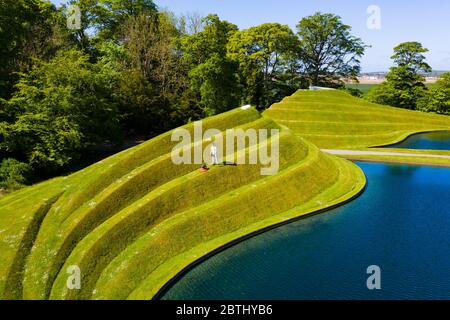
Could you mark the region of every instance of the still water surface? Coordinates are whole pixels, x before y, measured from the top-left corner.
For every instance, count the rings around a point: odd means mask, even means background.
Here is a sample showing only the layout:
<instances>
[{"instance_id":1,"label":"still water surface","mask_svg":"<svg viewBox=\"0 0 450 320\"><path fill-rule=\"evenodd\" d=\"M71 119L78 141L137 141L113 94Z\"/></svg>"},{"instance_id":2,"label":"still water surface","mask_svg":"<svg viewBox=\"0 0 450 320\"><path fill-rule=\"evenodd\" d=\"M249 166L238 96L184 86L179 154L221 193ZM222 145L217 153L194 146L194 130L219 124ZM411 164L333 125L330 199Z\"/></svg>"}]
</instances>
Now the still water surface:
<instances>
[{"instance_id":1,"label":"still water surface","mask_svg":"<svg viewBox=\"0 0 450 320\"><path fill-rule=\"evenodd\" d=\"M365 172L368 179L367 189L359 198L337 209L278 228L240 243L212 257L189 271L164 293L162 299L450 299L450 169L401 165L357 163ZM367 268L371 265L378 265L381 269L381 290L369 291L366 286Z\"/></svg>"},{"instance_id":2,"label":"still water surface","mask_svg":"<svg viewBox=\"0 0 450 320\"><path fill-rule=\"evenodd\" d=\"M413 135L408 138L404 141L400 143L393 145L389 146L389 148L400 148L417 149L440 150L450 150L450 132L436 132L432 133L429 133Z\"/></svg>"}]
</instances>

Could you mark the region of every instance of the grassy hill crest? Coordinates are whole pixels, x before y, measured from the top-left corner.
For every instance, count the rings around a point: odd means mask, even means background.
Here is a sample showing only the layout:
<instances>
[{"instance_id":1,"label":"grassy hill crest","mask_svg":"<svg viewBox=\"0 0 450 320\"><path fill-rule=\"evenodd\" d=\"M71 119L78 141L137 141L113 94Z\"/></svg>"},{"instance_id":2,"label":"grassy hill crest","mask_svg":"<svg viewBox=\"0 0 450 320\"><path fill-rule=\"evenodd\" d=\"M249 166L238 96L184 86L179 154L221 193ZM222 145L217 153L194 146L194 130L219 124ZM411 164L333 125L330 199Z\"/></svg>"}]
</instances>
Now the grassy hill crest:
<instances>
[{"instance_id":1,"label":"grassy hill crest","mask_svg":"<svg viewBox=\"0 0 450 320\"><path fill-rule=\"evenodd\" d=\"M450 130L450 117L375 104L366 101L339 90L328 90L320 91L300 90L293 95L285 98L280 102L271 106L264 114L274 120L279 124L289 128L297 135L306 139L321 148L332 149L354 149L372 147L394 144L403 140L414 133L431 131Z\"/></svg>"}]
</instances>

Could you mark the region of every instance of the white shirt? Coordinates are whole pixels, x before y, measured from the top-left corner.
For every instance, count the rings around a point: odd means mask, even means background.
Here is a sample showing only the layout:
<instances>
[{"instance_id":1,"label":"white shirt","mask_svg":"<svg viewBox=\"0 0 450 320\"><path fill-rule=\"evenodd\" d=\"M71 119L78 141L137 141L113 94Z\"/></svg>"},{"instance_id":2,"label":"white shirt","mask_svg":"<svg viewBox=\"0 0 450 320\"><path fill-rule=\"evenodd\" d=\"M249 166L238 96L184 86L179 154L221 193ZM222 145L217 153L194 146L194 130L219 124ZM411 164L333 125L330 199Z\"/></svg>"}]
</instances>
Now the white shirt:
<instances>
[{"instance_id":1,"label":"white shirt","mask_svg":"<svg viewBox=\"0 0 450 320\"><path fill-rule=\"evenodd\" d=\"M217 153L217 147L213 144L211 147L211 155L216 155Z\"/></svg>"}]
</instances>

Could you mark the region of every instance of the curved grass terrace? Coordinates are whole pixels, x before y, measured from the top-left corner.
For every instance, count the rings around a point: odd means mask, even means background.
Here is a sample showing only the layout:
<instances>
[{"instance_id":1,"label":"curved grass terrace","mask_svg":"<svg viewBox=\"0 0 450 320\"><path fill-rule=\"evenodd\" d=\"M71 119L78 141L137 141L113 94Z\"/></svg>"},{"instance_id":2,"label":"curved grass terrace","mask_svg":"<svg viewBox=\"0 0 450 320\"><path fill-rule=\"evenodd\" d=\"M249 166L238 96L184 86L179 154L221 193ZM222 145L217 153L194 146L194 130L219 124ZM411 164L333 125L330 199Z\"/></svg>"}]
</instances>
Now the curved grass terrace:
<instances>
[{"instance_id":1,"label":"curved grass terrace","mask_svg":"<svg viewBox=\"0 0 450 320\"><path fill-rule=\"evenodd\" d=\"M279 134L280 152L280 170L275 176L264 176L260 174L261 165L216 166L206 173L198 172L198 165L174 165L169 154L177 142L170 142L171 131L143 144L115 155L70 176L59 178L13 193L0 200L0 254L3 262L0 271L0 298L5 299L150 299L171 279L193 262L220 247L259 230L338 204L353 197L361 191L365 184L364 174L357 166L347 161L321 152L317 147L295 135L289 129L281 129ZM203 120L203 129L216 128L223 131L229 128L275 129L281 127L269 118L261 116L255 109L236 109L224 114ZM68 275L66 271L71 264L79 266L82 274L81 290L68 290L66 284ZM238 152L234 156L270 144L272 140L268 139ZM184 127L192 133L193 123ZM210 142L202 140L201 145L205 146Z\"/></svg>"},{"instance_id":2,"label":"curved grass terrace","mask_svg":"<svg viewBox=\"0 0 450 320\"><path fill-rule=\"evenodd\" d=\"M54 179L19 191L0 199L0 299L152 299L170 282L192 265L210 254L253 235L302 217L335 207L358 196L365 187L365 175L358 166L340 157L354 159L355 151L376 153L363 155L366 161L398 161L448 165L450 153L443 151L373 148L368 147L392 144L418 132L450 130L450 118L372 104L339 91L300 91L261 114L253 108L237 109L203 120L203 130L217 128L222 136L228 128L279 130L279 172L272 176L261 176L261 165L213 166L206 174L199 171L199 165L189 164L175 165L171 158L172 149L179 143L171 141L171 131L140 145L117 154L69 176ZM74 265L81 269L81 290L67 289L67 268ZM269 136L265 140L230 154L234 159L272 144ZM195 147L206 147L211 141L204 140L190 144L188 150L192 153ZM339 150L337 156L320 151L321 149ZM194 123L182 127L193 134Z\"/></svg>"},{"instance_id":3,"label":"curved grass terrace","mask_svg":"<svg viewBox=\"0 0 450 320\"><path fill-rule=\"evenodd\" d=\"M444 131L450 130L450 117L374 104L352 96L342 91L336 90L313 91L305 90L300 90L292 96L284 98L280 103L276 103L263 114L273 119L279 124L290 128L295 134L308 140L320 148L329 149L356 149L391 145L403 141L411 135L423 132Z\"/></svg>"}]
</instances>

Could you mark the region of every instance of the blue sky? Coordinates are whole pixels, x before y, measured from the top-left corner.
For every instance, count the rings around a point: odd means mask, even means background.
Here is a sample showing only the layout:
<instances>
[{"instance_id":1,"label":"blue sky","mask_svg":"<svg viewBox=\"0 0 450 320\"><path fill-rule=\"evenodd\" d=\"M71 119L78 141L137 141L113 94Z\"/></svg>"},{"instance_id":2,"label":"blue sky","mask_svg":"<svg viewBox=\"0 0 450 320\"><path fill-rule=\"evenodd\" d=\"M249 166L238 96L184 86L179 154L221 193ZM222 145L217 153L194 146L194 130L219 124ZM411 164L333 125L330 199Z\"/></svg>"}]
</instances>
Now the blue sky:
<instances>
[{"instance_id":1,"label":"blue sky","mask_svg":"<svg viewBox=\"0 0 450 320\"><path fill-rule=\"evenodd\" d=\"M334 13L340 15L345 23L353 26L353 34L362 38L365 43L372 46L366 53L362 61L362 68L364 72L387 70L391 64L392 48L399 43L406 41L419 41L431 51L427 54L429 64L436 70L450 70L450 1L435 0L320 0L154 0L161 9L167 9L176 13L197 12L204 15L211 13L217 13L221 18L237 24L241 29L267 22L277 22L289 25L293 30L300 19L317 11ZM381 11L381 30L368 29L366 22L369 17L367 9L371 4L379 7ZM64 2L63 0L51 0L55 3Z\"/></svg>"}]
</instances>

